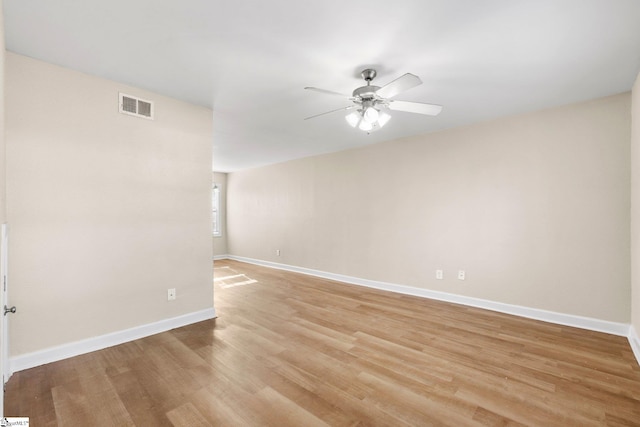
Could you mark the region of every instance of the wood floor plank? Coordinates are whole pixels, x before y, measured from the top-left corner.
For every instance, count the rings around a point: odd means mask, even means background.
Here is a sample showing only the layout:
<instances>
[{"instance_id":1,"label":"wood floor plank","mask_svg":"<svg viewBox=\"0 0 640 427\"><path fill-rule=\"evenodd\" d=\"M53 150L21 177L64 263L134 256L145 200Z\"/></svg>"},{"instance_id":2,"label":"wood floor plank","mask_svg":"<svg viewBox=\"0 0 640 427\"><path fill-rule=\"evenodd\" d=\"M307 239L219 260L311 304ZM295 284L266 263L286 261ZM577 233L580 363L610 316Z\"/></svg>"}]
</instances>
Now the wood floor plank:
<instances>
[{"instance_id":1,"label":"wood floor plank","mask_svg":"<svg viewBox=\"0 0 640 427\"><path fill-rule=\"evenodd\" d=\"M106 375L96 375L89 377L79 377L76 381L67 383L53 388L52 393L59 426L75 426L79 420L86 425L117 426L131 426L135 425L121 399Z\"/></svg>"},{"instance_id":2,"label":"wood floor plank","mask_svg":"<svg viewBox=\"0 0 640 427\"><path fill-rule=\"evenodd\" d=\"M176 427L208 427L209 423L195 407L192 403L188 402L168 412L167 416L171 422Z\"/></svg>"},{"instance_id":3,"label":"wood floor plank","mask_svg":"<svg viewBox=\"0 0 640 427\"><path fill-rule=\"evenodd\" d=\"M123 404L130 415L135 426L155 426L168 425L169 421L166 416L166 413L156 409L156 401L147 390L148 383L139 380L135 370L129 370L131 371L119 373L110 377L112 383L114 388L121 397Z\"/></svg>"},{"instance_id":4,"label":"wood floor plank","mask_svg":"<svg viewBox=\"0 0 640 427\"><path fill-rule=\"evenodd\" d=\"M263 399L269 407L275 407L279 408L279 413L275 418L277 425L295 427L299 426L320 427L326 427L330 425L318 418L297 403L292 401L279 393L270 387L266 387L258 393L259 398Z\"/></svg>"},{"instance_id":5,"label":"wood floor plank","mask_svg":"<svg viewBox=\"0 0 640 427\"><path fill-rule=\"evenodd\" d=\"M6 386L5 413L12 416L29 416L34 426L286 426L290 425L379 426L640 426L640 368L625 338L516 317L495 312L339 283L319 278L232 261L215 262L215 306L219 317L114 347L16 373Z\"/></svg>"}]
</instances>

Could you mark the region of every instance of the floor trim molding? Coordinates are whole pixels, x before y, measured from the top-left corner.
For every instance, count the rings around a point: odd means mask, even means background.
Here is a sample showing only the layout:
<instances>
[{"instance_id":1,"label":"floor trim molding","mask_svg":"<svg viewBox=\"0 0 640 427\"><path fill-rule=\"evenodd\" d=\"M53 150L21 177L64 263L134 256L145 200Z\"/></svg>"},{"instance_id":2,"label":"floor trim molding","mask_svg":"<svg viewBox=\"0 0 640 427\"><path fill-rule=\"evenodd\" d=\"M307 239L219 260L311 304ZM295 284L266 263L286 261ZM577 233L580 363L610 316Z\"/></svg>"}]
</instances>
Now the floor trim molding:
<instances>
[{"instance_id":1,"label":"floor trim molding","mask_svg":"<svg viewBox=\"0 0 640 427\"><path fill-rule=\"evenodd\" d=\"M579 316L487 300L471 297L396 284L359 278L300 267L232 255L228 255L226 258L243 262L310 275L357 285L404 294L438 300L490 310L548 322L556 324L607 333L618 336L629 337L630 325L626 324Z\"/></svg>"},{"instance_id":2,"label":"floor trim molding","mask_svg":"<svg viewBox=\"0 0 640 427\"><path fill-rule=\"evenodd\" d=\"M212 319L216 317L215 307L143 325L128 329L107 334L46 349L9 358L9 368L11 374L20 371L49 363L99 350L184 326L206 320Z\"/></svg>"},{"instance_id":3,"label":"floor trim molding","mask_svg":"<svg viewBox=\"0 0 640 427\"><path fill-rule=\"evenodd\" d=\"M632 324L629 329L628 339L633 352L639 365L640 363L640 336Z\"/></svg>"}]
</instances>

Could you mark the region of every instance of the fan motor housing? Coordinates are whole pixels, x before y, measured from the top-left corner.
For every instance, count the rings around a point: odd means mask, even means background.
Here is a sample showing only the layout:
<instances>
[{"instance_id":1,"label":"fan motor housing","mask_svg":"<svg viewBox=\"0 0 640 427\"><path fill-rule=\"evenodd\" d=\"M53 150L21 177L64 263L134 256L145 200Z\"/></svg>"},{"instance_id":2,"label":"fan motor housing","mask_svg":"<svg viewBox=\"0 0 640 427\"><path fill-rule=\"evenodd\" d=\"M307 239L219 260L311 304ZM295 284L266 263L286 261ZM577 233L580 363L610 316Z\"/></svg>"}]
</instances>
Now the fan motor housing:
<instances>
[{"instance_id":1,"label":"fan motor housing","mask_svg":"<svg viewBox=\"0 0 640 427\"><path fill-rule=\"evenodd\" d=\"M375 92L381 87L370 85L366 85L368 86L363 86L358 88L354 90L352 96L355 98L368 99L372 99L376 97Z\"/></svg>"},{"instance_id":2,"label":"fan motor housing","mask_svg":"<svg viewBox=\"0 0 640 427\"><path fill-rule=\"evenodd\" d=\"M361 72L362 77L367 83L367 85L358 88L354 90L352 96L363 100L371 100L376 98L375 92L381 87L371 85L371 81L378 75L375 69L366 69Z\"/></svg>"}]
</instances>

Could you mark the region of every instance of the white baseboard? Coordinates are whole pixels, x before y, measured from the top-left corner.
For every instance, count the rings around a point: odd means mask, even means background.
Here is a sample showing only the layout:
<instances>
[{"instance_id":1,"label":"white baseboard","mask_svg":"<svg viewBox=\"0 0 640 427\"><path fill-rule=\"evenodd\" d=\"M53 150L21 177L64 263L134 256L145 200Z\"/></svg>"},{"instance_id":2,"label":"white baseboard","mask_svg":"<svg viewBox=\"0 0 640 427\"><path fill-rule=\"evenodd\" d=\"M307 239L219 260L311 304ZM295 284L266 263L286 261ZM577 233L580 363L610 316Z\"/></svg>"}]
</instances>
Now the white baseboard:
<instances>
[{"instance_id":1,"label":"white baseboard","mask_svg":"<svg viewBox=\"0 0 640 427\"><path fill-rule=\"evenodd\" d=\"M338 281L383 290L470 306L542 321L626 337L629 335L629 324L613 322L597 319L561 313L509 304L437 291L384 282L362 279L344 275L325 272L306 268L230 255L226 259L229 259L284 270L305 274Z\"/></svg>"},{"instance_id":2,"label":"white baseboard","mask_svg":"<svg viewBox=\"0 0 640 427\"><path fill-rule=\"evenodd\" d=\"M230 256L226 254L224 255L215 255L213 258L214 262L216 260L230 259Z\"/></svg>"},{"instance_id":3,"label":"white baseboard","mask_svg":"<svg viewBox=\"0 0 640 427\"><path fill-rule=\"evenodd\" d=\"M640 336L632 324L629 329L628 340L637 361L640 365Z\"/></svg>"},{"instance_id":4,"label":"white baseboard","mask_svg":"<svg viewBox=\"0 0 640 427\"><path fill-rule=\"evenodd\" d=\"M10 374L23 370L102 349L149 336L194 323L215 318L216 313L214 308L199 311L120 331L99 336L50 348L22 355L11 357L9 361Z\"/></svg>"}]
</instances>

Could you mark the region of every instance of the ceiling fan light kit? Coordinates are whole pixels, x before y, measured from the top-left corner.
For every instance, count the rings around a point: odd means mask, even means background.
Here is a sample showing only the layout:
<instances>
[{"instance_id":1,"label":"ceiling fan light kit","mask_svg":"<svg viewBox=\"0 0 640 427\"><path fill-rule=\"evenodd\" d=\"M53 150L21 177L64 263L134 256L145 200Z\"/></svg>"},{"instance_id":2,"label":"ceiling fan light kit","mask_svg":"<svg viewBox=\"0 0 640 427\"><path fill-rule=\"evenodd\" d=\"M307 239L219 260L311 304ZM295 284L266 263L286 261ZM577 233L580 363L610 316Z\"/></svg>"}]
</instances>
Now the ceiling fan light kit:
<instances>
[{"instance_id":1,"label":"ceiling fan light kit","mask_svg":"<svg viewBox=\"0 0 640 427\"><path fill-rule=\"evenodd\" d=\"M362 130L369 132L377 130L383 127L391 118L391 116L383 111L380 111L372 107L370 107L363 111L360 110L352 112L345 117L350 126L357 127Z\"/></svg>"},{"instance_id":2,"label":"ceiling fan light kit","mask_svg":"<svg viewBox=\"0 0 640 427\"><path fill-rule=\"evenodd\" d=\"M407 73L384 86L380 87L370 84L377 74L375 69L364 69L361 74L367 84L354 90L351 97L332 91L311 87L305 87L305 89L327 94L345 97L353 102L353 105L308 117L305 120L339 111L354 110L344 117L351 127L359 129L368 133L380 129L391 119L391 115L386 112L390 110L407 112L434 116L440 113L442 107L438 105L404 101L398 101L391 99L398 94L423 83L417 76Z\"/></svg>"}]
</instances>

